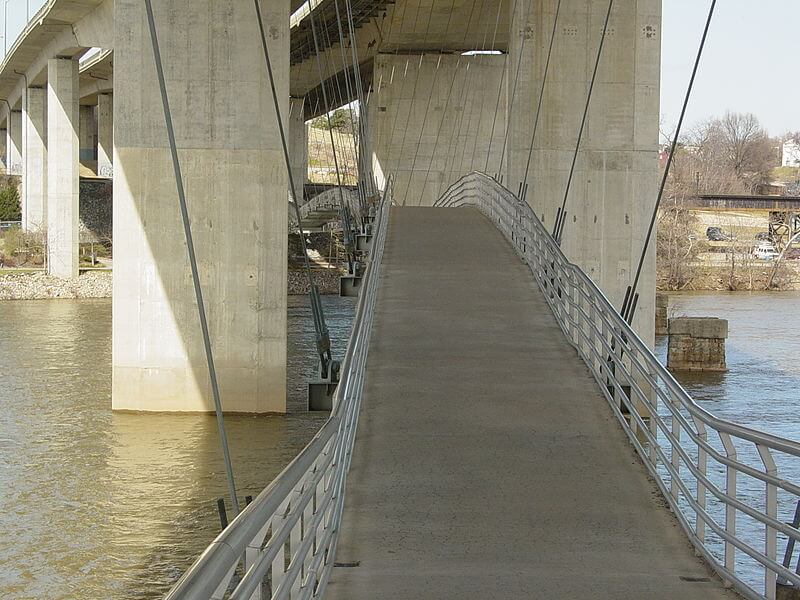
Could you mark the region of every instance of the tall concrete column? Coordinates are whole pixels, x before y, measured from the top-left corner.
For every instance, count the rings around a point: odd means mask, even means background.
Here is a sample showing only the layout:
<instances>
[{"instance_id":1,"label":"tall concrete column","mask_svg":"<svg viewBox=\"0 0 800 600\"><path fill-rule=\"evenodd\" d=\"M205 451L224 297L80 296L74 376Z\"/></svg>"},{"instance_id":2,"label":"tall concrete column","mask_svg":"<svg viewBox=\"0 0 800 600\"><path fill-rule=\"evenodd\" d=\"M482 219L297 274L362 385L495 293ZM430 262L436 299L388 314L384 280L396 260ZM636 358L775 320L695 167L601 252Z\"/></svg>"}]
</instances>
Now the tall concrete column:
<instances>
[{"instance_id":1,"label":"tall concrete column","mask_svg":"<svg viewBox=\"0 0 800 600\"><path fill-rule=\"evenodd\" d=\"M50 274L65 278L78 278L79 160L79 88L78 61L69 59L49 59L48 64L47 129L47 234L48 268Z\"/></svg>"},{"instance_id":2,"label":"tall concrete column","mask_svg":"<svg viewBox=\"0 0 800 600\"><path fill-rule=\"evenodd\" d=\"M79 149L80 162L88 164L93 164L97 159L97 128L96 109L94 105L80 105L80 126L79 130L80 138L80 151Z\"/></svg>"},{"instance_id":3,"label":"tall concrete column","mask_svg":"<svg viewBox=\"0 0 800 600\"><path fill-rule=\"evenodd\" d=\"M660 67L661 2L657 0L619 0L614 5L573 182L566 206L567 214L562 246L568 257L582 267L604 291L615 306L621 306L626 287L631 283L657 192ZM553 226L557 208L561 207L608 4L607 0L594 0L562 4L531 167L527 200L549 229ZM529 64L534 80L532 92L519 98L521 112L512 114L511 130L524 128L526 119L533 119L554 18L556 0L530 0L535 60ZM639 288L640 298L634 325L644 340L654 341L655 279L655 255L651 247ZM525 30L517 24L511 30Z\"/></svg>"},{"instance_id":4,"label":"tall concrete column","mask_svg":"<svg viewBox=\"0 0 800 600\"><path fill-rule=\"evenodd\" d=\"M359 133L359 161L358 166L359 174L359 178L367 193L374 193L374 179L372 169L372 156L371 137L368 128L368 123L367 106L363 103L359 101L359 110L358 114L361 125Z\"/></svg>"},{"instance_id":5,"label":"tall concrete column","mask_svg":"<svg viewBox=\"0 0 800 600\"><path fill-rule=\"evenodd\" d=\"M103 177L109 177L113 176L113 96L110 94L98 94L97 117L97 175Z\"/></svg>"},{"instance_id":6,"label":"tall concrete column","mask_svg":"<svg viewBox=\"0 0 800 600\"><path fill-rule=\"evenodd\" d=\"M248 0L210 1L160 0L153 5L183 178L224 410L240 412L284 412L286 404L286 363L287 175L252 2ZM213 405L152 50L143 3L139 0L115 1L114 146L114 190L113 409L141 411L213 411ZM289 91L289 0L262 1L281 109L288 125Z\"/></svg>"},{"instance_id":7,"label":"tall concrete column","mask_svg":"<svg viewBox=\"0 0 800 600\"><path fill-rule=\"evenodd\" d=\"M490 168L499 161L505 129L505 89L502 84L506 58L502 55L487 55L479 58L454 55L427 55L422 58L412 55L380 54L376 57L373 75L374 94L370 102L369 117L372 154L372 169L381 188L390 174L395 176L395 201L412 205L431 206L448 186L473 168L483 170L489 155ZM468 93L473 87L494 92L485 94ZM496 112L498 92L503 100Z\"/></svg>"},{"instance_id":8,"label":"tall concrete column","mask_svg":"<svg viewBox=\"0 0 800 600\"><path fill-rule=\"evenodd\" d=\"M47 222L47 147L46 143L47 135L46 129L47 117L47 92L45 88L28 88L26 104L24 115L25 124L24 131L24 160L25 158L22 204L23 226L26 230L35 231L43 229Z\"/></svg>"},{"instance_id":9,"label":"tall concrete column","mask_svg":"<svg viewBox=\"0 0 800 600\"><path fill-rule=\"evenodd\" d=\"M0 152L2 155L2 162L6 173L8 173L8 126L6 123L6 127L0 130L0 140L6 140L4 144L0 143Z\"/></svg>"},{"instance_id":10,"label":"tall concrete column","mask_svg":"<svg viewBox=\"0 0 800 600\"><path fill-rule=\"evenodd\" d=\"M7 172L10 174L21 175L23 171L22 144L22 111L14 109L8 114L7 139Z\"/></svg>"},{"instance_id":11,"label":"tall concrete column","mask_svg":"<svg viewBox=\"0 0 800 600\"><path fill-rule=\"evenodd\" d=\"M301 195L303 187L307 179L307 169L308 145L307 132L304 114L304 98L298 98L292 97L290 100L290 114L288 132L289 139L288 142L293 179L296 187L298 195Z\"/></svg>"}]
</instances>

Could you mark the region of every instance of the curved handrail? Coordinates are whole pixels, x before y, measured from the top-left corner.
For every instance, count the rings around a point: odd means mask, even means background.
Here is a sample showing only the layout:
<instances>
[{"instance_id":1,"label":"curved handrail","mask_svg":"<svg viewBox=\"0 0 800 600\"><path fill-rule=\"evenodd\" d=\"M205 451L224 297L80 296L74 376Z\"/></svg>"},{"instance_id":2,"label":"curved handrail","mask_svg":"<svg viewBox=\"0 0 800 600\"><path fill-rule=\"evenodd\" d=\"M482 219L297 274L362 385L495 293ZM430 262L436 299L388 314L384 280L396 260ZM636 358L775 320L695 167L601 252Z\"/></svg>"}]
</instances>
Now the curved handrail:
<instances>
[{"instance_id":1,"label":"curved handrail","mask_svg":"<svg viewBox=\"0 0 800 600\"><path fill-rule=\"evenodd\" d=\"M333 396L333 408L329 418L309 443L257 497L215 539L165 596L165 600L222 598L230 589L230 599L259 598L266 579L274 599L290 596L319 597L325 589L334 560L346 482L357 422L379 279L379 272L386 237L393 185L390 177L377 211L372 248L355 311L352 330L340 371L340 380ZM233 582L237 566L244 555L245 563L241 578ZM288 562L285 553L286 546L289 550Z\"/></svg>"},{"instance_id":2,"label":"curved handrail","mask_svg":"<svg viewBox=\"0 0 800 600\"><path fill-rule=\"evenodd\" d=\"M471 206L479 209L501 230L531 269L561 329L591 371L631 441L696 549L727 582L748 598L775 598L777 582L800 586L800 572L789 569L789 551L782 565L777 559L777 533L800 543L797 523L785 524L779 517L778 489L785 493L780 508L791 512L800 500L800 484L779 477L780 463L800 458L800 443L717 417L699 405L672 376L582 269L568 260L530 206L485 173L472 172L451 185L434 206ZM763 525L763 549L758 549L737 532L737 516L741 514ZM741 497L740 475L764 486L764 494L756 499ZM763 589L757 592L755 583L741 571L743 566L760 568L764 575ZM713 445L708 436L711 431L717 435L722 448ZM716 546L705 538L708 529L718 538ZM718 482L708 475L709 466L716 467ZM761 468L748 464L742 456L749 453L751 462L760 462ZM735 549L744 555L745 564L737 561Z\"/></svg>"},{"instance_id":3,"label":"curved handrail","mask_svg":"<svg viewBox=\"0 0 800 600\"><path fill-rule=\"evenodd\" d=\"M334 210L338 211L341 207L341 200L348 207L354 216L360 215L360 210L358 196L354 190L335 187L324 191L302 204L299 208L302 220L317 210ZM289 223L292 228L297 228L297 223L296 216L292 208L289 212ZM289 203L294 202L290 196Z\"/></svg>"}]
</instances>

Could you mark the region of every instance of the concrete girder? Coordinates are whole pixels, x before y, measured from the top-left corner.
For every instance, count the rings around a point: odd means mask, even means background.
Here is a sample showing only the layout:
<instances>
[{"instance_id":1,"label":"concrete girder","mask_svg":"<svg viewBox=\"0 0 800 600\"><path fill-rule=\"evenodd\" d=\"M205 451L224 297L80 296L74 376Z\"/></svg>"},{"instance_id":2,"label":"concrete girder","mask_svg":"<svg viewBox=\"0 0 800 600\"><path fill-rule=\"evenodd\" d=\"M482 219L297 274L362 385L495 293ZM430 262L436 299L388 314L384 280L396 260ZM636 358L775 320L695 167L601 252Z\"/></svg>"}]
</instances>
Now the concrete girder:
<instances>
[{"instance_id":1,"label":"concrete girder","mask_svg":"<svg viewBox=\"0 0 800 600\"><path fill-rule=\"evenodd\" d=\"M47 60L57 57L76 57L92 47L113 48L113 0L51 0L29 24L9 51L0 68L0 98L7 98L12 104L22 97L25 86L43 86L47 81Z\"/></svg>"},{"instance_id":2,"label":"concrete girder","mask_svg":"<svg viewBox=\"0 0 800 600\"><path fill-rule=\"evenodd\" d=\"M364 19L357 27L355 35L357 54L366 90L375 57L381 53L420 54L459 53L470 50L492 49L504 52L508 47L509 14L500 0L439 0L432 5L418 0L399 0L394 4L387 5L375 15ZM321 106L320 73L315 56L291 65L291 92L294 97L306 96L307 117L317 116L339 105L327 107ZM322 77L330 86L344 78L337 28L333 45L329 47L318 38L321 46L320 59ZM315 22L320 39L320 23ZM349 58L349 40L345 39ZM344 3L340 0L340 12ZM348 61L347 69L352 69Z\"/></svg>"}]
</instances>

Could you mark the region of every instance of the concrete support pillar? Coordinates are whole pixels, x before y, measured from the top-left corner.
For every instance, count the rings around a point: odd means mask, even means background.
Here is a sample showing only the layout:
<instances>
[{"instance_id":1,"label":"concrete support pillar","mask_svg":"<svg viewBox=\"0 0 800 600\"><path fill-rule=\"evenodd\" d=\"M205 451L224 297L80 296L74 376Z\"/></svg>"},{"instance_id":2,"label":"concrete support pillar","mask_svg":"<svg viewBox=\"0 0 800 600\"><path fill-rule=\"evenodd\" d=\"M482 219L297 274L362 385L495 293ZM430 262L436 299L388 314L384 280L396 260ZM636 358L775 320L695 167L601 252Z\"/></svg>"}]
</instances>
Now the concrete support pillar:
<instances>
[{"instance_id":1,"label":"concrete support pillar","mask_svg":"<svg viewBox=\"0 0 800 600\"><path fill-rule=\"evenodd\" d=\"M27 88L27 97L24 115L24 157L25 161L23 183L22 208L23 226L26 230L33 231L42 230L47 224L47 136L46 128L47 120L47 92L45 88Z\"/></svg>"},{"instance_id":2,"label":"concrete support pillar","mask_svg":"<svg viewBox=\"0 0 800 600\"><path fill-rule=\"evenodd\" d=\"M658 170L661 4L656 0L622 0L614 4L571 191L566 204L567 215L562 244L565 253L588 273L616 306L620 307L636 266L657 192ZM531 165L526 199L550 230L561 207L608 4L606 0L589 1L562 3L550 67L543 98L540 121ZM534 119L555 13L557 0L525 0L530 17L517 17L512 24L512 47L528 35L511 123L511 132L524 132L529 138L513 141L508 186L516 191L530 140L529 124ZM634 326L644 340L654 342L655 254L652 245L639 286L640 296ZM532 45L532 60L525 57Z\"/></svg>"},{"instance_id":3,"label":"concrete support pillar","mask_svg":"<svg viewBox=\"0 0 800 600\"><path fill-rule=\"evenodd\" d=\"M669 297L665 294L656 294L655 307L655 335L668 335L668 321Z\"/></svg>"},{"instance_id":4,"label":"concrete support pillar","mask_svg":"<svg viewBox=\"0 0 800 600\"><path fill-rule=\"evenodd\" d=\"M96 107L93 105L80 105L80 162L90 167L94 166L97 159L97 130Z\"/></svg>"},{"instance_id":5,"label":"concrete support pillar","mask_svg":"<svg viewBox=\"0 0 800 600\"><path fill-rule=\"evenodd\" d=\"M288 143L293 179L302 203L302 190L307 178L308 143L307 132L304 115L304 98L291 97L290 102L290 111L288 133Z\"/></svg>"},{"instance_id":6,"label":"concrete support pillar","mask_svg":"<svg viewBox=\"0 0 800 600\"><path fill-rule=\"evenodd\" d=\"M23 171L22 144L22 121L22 111L14 109L8 114L7 137L7 172L10 174L21 175Z\"/></svg>"},{"instance_id":7,"label":"concrete support pillar","mask_svg":"<svg viewBox=\"0 0 800 600\"><path fill-rule=\"evenodd\" d=\"M113 94L98 94L97 117L97 175L103 177L113 177Z\"/></svg>"},{"instance_id":8,"label":"concrete support pillar","mask_svg":"<svg viewBox=\"0 0 800 600\"><path fill-rule=\"evenodd\" d=\"M371 196L375 191L375 187L372 166L372 154L371 137L368 125L369 122L368 117L367 108L363 103L359 102L359 117L361 124L359 135L359 161L358 168L360 181L366 193Z\"/></svg>"},{"instance_id":9,"label":"concrete support pillar","mask_svg":"<svg viewBox=\"0 0 800 600\"><path fill-rule=\"evenodd\" d=\"M48 64L47 129L47 235L48 269L50 274L65 278L78 278L79 160L79 88L78 61L69 59L49 59Z\"/></svg>"},{"instance_id":10,"label":"concrete support pillar","mask_svg":"<svg viewBox=\"0 0 800 600\"><path fill-rule=\"evenodd\" d=\"M188 3L183 0L161 0L154 4L156 23L208 320L224 410L240 412L284 412L286 404L286 365L287 175L267 77L264 62L251 0ZM112 400L113 409L145 411L213 411L213 405L163 114L144 5L140 0L115 1L114 118L114 214L113 369ZM271 0L262 4L282 114L289 119L289 0Z\"/></svg>"},{"instance_id":11,"label":"concrete support pillar","mask_svg":"<svg viewBox=\"0 0 800 600\"><path fill-rule=\"evenodd\" d=\"M381 188L390 174L395 174L395 201L411 205L432 205L449 185L472 169L484 170L489 156L490 169L499 162L505 130L505 86L501 84L506 57L502 55L485 55L478 57L454 55L427 55L422 58L412 55L379 54L376 58L373 79L374 95L370 102L369 124L373 156L372 167ZM498 93L503 98L497 111Z\"/></svg>"},{"instance_id":12,"label":"concrete support pillar","mask_svg":"<svg viewBox=\"0 0 800 600\"><path fill-rule=\"evenodd\" d=\"M0 143L0 152L2 155L2 161L5 172L8 173L8 126L7 123L5 128L0 129L0 140L6 140L4 144Z\"/></svg>"},{"instance_id":13,"label":"concrete support pillar","mask_svg":"<svg viewBox=\"0 0 800 600\"><path fill-rule=\"evenodd\" d=\"M669 332L667 365L669 369L677 371L687 370L692 371L727 371L726 360L725 341L728 335L728 320L711 317L681 317L669 319L668 328Z\"/></svg>"}]
</instances>

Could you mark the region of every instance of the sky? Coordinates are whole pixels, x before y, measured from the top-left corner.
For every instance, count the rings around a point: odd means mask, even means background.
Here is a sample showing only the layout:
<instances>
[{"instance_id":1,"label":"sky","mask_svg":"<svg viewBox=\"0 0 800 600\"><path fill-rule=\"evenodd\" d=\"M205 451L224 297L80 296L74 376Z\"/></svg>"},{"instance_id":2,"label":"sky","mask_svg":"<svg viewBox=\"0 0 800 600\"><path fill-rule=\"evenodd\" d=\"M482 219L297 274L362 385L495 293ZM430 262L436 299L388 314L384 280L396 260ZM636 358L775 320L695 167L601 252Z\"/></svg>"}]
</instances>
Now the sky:
<instances>
[{"instance_id":1,"label":"sky","mask_svg":"<svg viewBox=\"0 0 800 600\"><path fill-rule=\"evenodd\" d=\"M800 3L796 0L718 0L684 126L684 132L705 119L722 115L727 111L753 113L772 136L777 136L789 131L800 131L800 71L797 66L800 56ZM710 0L663 0L661 114L663 131L673 131L678 119L710 4Z\"/></svg>"}]
</instances>

